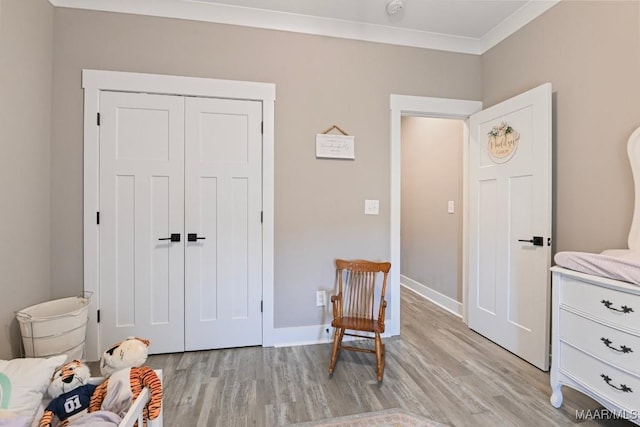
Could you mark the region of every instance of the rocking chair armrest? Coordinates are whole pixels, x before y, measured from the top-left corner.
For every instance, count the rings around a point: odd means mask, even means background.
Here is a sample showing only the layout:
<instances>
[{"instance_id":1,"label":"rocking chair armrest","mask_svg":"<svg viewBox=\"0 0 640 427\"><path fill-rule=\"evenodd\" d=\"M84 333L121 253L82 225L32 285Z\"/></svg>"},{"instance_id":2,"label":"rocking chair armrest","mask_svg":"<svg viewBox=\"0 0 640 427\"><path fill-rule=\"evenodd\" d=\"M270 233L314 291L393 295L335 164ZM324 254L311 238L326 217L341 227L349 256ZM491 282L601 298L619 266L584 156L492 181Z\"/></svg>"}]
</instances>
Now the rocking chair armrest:
<instances>
[{"instance_id":1,"label":"rocking chair armrest","mask_svg":"<svg viewBox=\"0 0 640 427\"><path fill-rule=\"evenodd\" d=\"M340 293L336 295L332 295L330 301L331 299L332 306L333 318L336 319L342 316L342 293Z\"/></svg>"},{"instance_id":2,"label":"rocking chair armrest","mask_svg":"<svg viewBox=\"0 0 640 427\"><path fill-rule=\"evenodd\" d=\"M387 305L387 301L386 300L382 300L380 306L379 314L378 319L379 322L384 323L385 317L385 313Z\"/></svg>"}]
</instances>

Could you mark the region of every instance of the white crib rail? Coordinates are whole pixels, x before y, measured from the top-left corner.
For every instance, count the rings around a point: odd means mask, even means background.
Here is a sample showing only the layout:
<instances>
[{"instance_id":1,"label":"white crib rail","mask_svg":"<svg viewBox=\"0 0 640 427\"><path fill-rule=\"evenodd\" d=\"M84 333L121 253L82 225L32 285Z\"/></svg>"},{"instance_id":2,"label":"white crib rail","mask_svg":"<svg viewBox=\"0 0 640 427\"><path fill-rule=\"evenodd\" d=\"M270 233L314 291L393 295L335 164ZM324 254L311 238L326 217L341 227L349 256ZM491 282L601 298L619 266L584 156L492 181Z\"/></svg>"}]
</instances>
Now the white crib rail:
<instances>
[{"instance_id":1,"label":"white crib rail","mask_svg":"<svg viewBox=\"0 0 640 427\"><path fill-rule=\"evenodd\" d=\"M133 427L137 421L139 427L143 427L143 410L150 398L150 392L148 388L144 388L133 403L125 416L120 423L118 427ZM148 420L147 427L163 427L162 412L162 408L159 416L153 420ZM162 383L162 370L155 370L156 374Z\"/></svg>"}]
</instances>

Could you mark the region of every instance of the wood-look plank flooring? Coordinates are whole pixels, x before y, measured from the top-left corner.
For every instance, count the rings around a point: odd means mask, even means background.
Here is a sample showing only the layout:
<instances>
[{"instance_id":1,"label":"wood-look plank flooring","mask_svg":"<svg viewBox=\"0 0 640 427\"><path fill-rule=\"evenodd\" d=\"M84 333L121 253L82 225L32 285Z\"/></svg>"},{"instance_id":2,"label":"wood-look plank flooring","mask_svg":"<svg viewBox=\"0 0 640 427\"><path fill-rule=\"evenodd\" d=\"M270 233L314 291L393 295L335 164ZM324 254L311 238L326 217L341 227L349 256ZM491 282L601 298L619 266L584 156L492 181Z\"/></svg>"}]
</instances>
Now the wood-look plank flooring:
<instances>
[{"instance_id":1,"label":"wood-look plank flooring","mask_svg":"<svg viewBox=\"0 0 640 427\"><path fill-rule=\"evenodd\" d=\"M400 408L451 426L589 426L600 425L631 426L627 421L576 420L576 410L599 409L597 402L564 386L564 405L558 410L549 404L549 373L543 372L472 331L459 319L406 289L402 289L401 337L386 339L386 368L383 384L378 384L375 378L375 355L344 351L340 353L333 378L327 375L332 345L326 344L279 348L263 348L257 347L181 353L149 356L147 363L150 367L163 369L164 387L164 427L249 426L284 426L297 423L393 408Z\"/></svg>"}]
</instances>

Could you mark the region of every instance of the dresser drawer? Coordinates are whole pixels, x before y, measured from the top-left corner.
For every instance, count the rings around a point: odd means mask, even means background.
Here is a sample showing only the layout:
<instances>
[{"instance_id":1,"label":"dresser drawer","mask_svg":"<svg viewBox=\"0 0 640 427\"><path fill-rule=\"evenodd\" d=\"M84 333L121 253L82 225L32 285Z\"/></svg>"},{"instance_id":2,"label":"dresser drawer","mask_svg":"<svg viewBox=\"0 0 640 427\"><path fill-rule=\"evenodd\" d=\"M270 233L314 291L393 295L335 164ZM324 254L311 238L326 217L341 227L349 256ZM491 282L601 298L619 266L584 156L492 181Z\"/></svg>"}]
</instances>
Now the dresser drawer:
<instances>
[{"instance_id":1,"label":"dresser drawer","mask_svg":"<svg viewBox=\"0 0 640 427\"><path fill-rule=\"evenodd\" d=\"M640 376L640 337L623 332L590 320L578 315L564 310L560 310L560 339L574 346L600 358L616 366L634 373Z\"/></svg>"},{"instance_id":2,"label":"dresser drawer","mask_svg":"<svg viewBox=\"0 0 640 427\"><path fill-rule=\"evenodd\" d=\"M630 411L640 411L640 378L621 371L586 354L572 347L565 343L561 343L560 370L581 383L597 394L621 407Z\"/></svg>"},{"instance_id":3,"label":"dresser drawer","mask_svg":"<svg viewBox=\"0 0 640 427\"><path fill-rule=\"evenodd\" d=\"M562 304L573 308L591 315L609 323L621 326L623 328L637 331L640 335L640 295L636 295L615 290L579 281L569 277L564 277L560 299Z\"/></svg>"}]
</instances>

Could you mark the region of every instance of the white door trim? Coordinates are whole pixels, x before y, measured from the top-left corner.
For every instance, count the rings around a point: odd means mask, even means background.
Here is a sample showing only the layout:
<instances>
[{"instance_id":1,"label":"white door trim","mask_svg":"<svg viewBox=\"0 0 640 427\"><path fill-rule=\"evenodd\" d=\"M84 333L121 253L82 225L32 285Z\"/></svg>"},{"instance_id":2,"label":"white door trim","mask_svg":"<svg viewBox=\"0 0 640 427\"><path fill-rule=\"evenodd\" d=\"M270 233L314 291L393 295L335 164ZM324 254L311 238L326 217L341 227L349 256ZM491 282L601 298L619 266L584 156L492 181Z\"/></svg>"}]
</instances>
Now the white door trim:
<instances>
[{"instance_id":1,"label":"white door trim","mask_svg":"<svg viewBox=\"0 0 640 427\"><path fill-rule=\"evenodd\" d=\"M466 300L467 292L467 274L466 269L468 258L466 233L468 221L467 203L468 175L468 144L469 136L468 118L472 114L482 110L482 102L477 101L398 95L391 94L390 99L391 121L391 181L390 210L390 261L393 266L390 273L390 286L392 319L388 323L388 330L391 335L400 335L400 320L396 313L400 314L400 275L401 215L401 116L415 116L460 119L465 120L463 135L464 140L463 149L463 256L462 264L463 292L463 320L467 318Z\"/></svg>"},{"instance_id":2,"label":"white door trim","mask_svg":"<svg viewBox=\"0 0 640 427\"><path fill-rule=\"evenodd\" d=\"M90 361L99 359L105 345L98 340L97 310L100 302L99 287L99 238L96 214L99 210L99 129L96 123L99 106L100 90L107 90L225 98L262 101L263 110L263 134L262 159L263 187L262 198L263 220L262 282L263 290L263 346L274 346L274 291L273 287L274 267L274 118L275 84L149 74L92 70L85 69L82 73L82 86L84 90L84 190L83 237L84 247L84 291L92 294L86 340L85 358Z\"/></svg>"}]
</instances>

